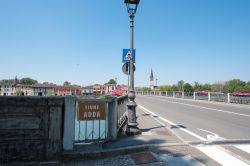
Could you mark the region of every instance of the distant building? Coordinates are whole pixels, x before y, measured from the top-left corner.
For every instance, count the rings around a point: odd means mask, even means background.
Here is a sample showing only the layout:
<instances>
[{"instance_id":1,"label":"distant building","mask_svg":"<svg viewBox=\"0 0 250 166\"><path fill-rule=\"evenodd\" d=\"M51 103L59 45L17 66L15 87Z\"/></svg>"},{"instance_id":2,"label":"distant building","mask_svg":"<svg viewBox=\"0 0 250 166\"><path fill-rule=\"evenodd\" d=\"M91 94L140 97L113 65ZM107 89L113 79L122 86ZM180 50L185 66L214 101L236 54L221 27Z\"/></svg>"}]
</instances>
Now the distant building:
<instances>
[{"instance_id":1,"label":"distant building","mask_svg":"<svg viewBox=\"0 0 250 166\"><path fill-rule=\"evenodd\" d=\"M116 84L105 84L104 86L105 90L105 94L111 95L113 90L117 89L116 88Z\"/></svg>"},{"instance_id":2,"label":"distant building","mask_svg":"<svg viewBox=\"0 0 250 166\"><path fill-rule=\"evenodd\" d=\"M154 77L152 69L151 68L150 78L150 82L149 86L150 90L153 90L151 91L155 90L154 79Z\"/></svg>"},{"instance_id":3,"label":"distant building","mask_svg":"<svg viewBox=\"0 0 250 166\"><path fill-rule=\"evenodd\" d=\"M81 88L81 93L84 95L92 95L93 93L93 86L86 86Z\"/></svg>"},{"instance_id":4,"label":"distant building","mask_svg":"<svg viewBox=\"0 0 250 166\"><path fill-rule=\"evenodd\" d=\"M105 90L106 90L105 86L99 84L95 84L94 86L93 84L93 94L96 95L104 95L105 94Z\"/></svg>"},{"instance_id":5,"label":"distant building","mask_svg":"<svg viewBox=\"0 0 250 166\"><path fill-rule=\"evenodd\" d=\"M15 84L4 83L0 83L0 96L11 96L15 94Z\"/></svg>"},{"instance_id":6,"label":"distant building","mask_svg":"<svg viewBox=\"0 0 250 166\"><path fill-rule=\"evenodd\" d=\"M45 84L33 84L35 85L30 85L31 87L32 93L31 91L32 95L33 96L53 96L54 94L54 86Z\"/></svg>"},{"instance_id":7,"label":"distant building","mask_svg":"<svg viewBox=\"0 0 250 166\"><path fill-rule=\"evenodd\" d=\"M32 96L33 95L31 85L21 84L17 84L16 87L16 95L27 96Z\"/></svg>"},{"instance_id":8,"label":"distant building","mask_svg":"<svg viewBox=\"0 0 250 166\"><path fill-rule=\"evenodd\" d=\"M55 86L54 89L55 95L57 96L61 96L76 95L81 95L81 88L78 86Z\"/></svg>"}]
</instances>

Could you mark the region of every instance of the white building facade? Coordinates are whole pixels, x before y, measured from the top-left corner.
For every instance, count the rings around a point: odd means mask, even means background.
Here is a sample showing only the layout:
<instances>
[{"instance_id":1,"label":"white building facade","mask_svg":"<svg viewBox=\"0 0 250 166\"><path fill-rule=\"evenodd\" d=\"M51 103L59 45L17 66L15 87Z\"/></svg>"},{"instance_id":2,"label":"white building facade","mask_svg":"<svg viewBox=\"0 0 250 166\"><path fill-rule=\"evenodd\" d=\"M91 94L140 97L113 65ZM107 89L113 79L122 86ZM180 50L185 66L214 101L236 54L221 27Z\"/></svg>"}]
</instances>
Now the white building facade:
<instances>
[{"instance_id":1,"label":"white building facade","mask_svg":"<svg viewBox=\"0 0 250 166\"><path fill-rule=\"evenodd\" d=\"M11 96L15 95L15 85L13 84L0 84L0 96Z\"/></svg>"}]
</instances>

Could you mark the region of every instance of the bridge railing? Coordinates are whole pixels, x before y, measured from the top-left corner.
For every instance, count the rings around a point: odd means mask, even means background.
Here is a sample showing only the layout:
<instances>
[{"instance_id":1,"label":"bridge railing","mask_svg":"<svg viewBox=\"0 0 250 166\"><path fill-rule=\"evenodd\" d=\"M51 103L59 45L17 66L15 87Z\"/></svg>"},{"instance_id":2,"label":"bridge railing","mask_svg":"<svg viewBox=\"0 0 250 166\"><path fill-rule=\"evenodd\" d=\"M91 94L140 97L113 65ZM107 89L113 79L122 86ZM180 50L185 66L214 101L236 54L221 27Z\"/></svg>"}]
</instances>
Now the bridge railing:
<instances>
[{"instance_id":1,"label":"bridge railing","mask_svg":"<svg viewBox=\"0 0 250 166\"><path fill-rule=\"evenodd\" d=\"M243 95L227 93L213 92L191 92L173 91L137 91L137 94L140 95L152 95L169 97L176 98L188 99L199 100L211 101L220 102L232 103L241 104L250 104L250 95Z\"/></svg>"},{"instance_id":2,"label":"bridge railing","mask_svg":"<svg viewBox=\"0 0 250 166\"><path fill-rule=\"evenodd\" d=\"M99 143L104 142L116 140L119 130L124 126L127 121L127 108L126 103L127 105L128 95L118 97L109 97L106 99L91 99L71 97L66 97L65 102L64 125L64 131L63 148L66 150L72 150L75 144L76 145L88 143L99 142ZM104 111L104 114L100 113Z\"/></svg>"}]
</instances>

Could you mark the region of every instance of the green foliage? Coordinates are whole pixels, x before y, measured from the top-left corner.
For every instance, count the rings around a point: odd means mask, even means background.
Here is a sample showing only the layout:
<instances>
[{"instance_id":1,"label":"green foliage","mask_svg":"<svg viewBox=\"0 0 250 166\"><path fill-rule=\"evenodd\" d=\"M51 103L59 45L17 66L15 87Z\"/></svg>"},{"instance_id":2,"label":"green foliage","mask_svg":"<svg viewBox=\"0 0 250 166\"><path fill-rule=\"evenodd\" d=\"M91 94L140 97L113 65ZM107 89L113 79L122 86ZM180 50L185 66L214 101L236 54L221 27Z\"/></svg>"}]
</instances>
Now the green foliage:
<instances>
[{"instance_id":1,"label":"green foliage","mask_svg":"<svg viewBox=\"0 0 250 166\"><path fill-rule=\"evenodd\" d=\"M183 91L184 89L184 82L185 81L182 80L178 81L177 85L178 89L178 90Z\"/></svg>"},{"instance_id":2,"label":"green foliage","mask_svg":"<svg viewBox=\"0 0 250 166\"><path fill-rule=\"evenodd\" d=\"M193 92L193 88L191 84L187 83L185 83L183 87L185 92Z\"/></svg>"},{"instance_id":3,"label":"green foliage","mask_svg":"<svg viewBox=\"0 0 250 166\"><path fill-rule=\"evenodd\" d=\"M38 83L37 80L31 79L33 78L26 77L24 78L23 78L19 81L21 85L22 84L30 85Z\"/></svg>"},{"instance_id":4,"label":"green foliage","mask_svg":"<svg viewBox=\"0 0 250 166\"><path fill-rule=\"evenodd\" d=\"M70 86L72 84L68 81L65 81L63 84L63 86Z\"/></svg>"},{"instance_id":5,"label":"green foliage","mask_svg":"<svg viewBox=\"0 0 250 166\"><path fill-rule=\"evenodd\" d=\"M177 91L178 89L179 88L175 85L172 85L172 91Z\"/></svg>"},{"instance_id":6,"label":"green foliage","mask_svg":"<svg viewBox=\"0 0 250 166\"><path fill-rule=\"evenodd\" d=\"M137 89L138 91L142 91L145 92L150 91L150 88L146 87L142 87Z\"/></svg>"},{"instance_id":7,"label":"green foliage","mask_svg":"<svg viewBox=\"0 0 250 166\"><path fill-rule=\"evenodd\" d=\"M225 84L223 83L218 83L220 82L216 83L215 83L211 85L211 91L214 92L224 92L225 90Z\"/></svg>"},{"instance_id":8,"label":"green foliage","mask_svg":"<svg viewBox=\"0 0 250 166\"><path fill-rule=\"evenodd\" d=\"M173 91L173 90L172 86L166 85L161 86L157 87L159 88L159 91Z\"/></svg>"},{"instance_id":9,"label":"green foliage","mask_svg":"<svg viewBox=\"0 0 250 166\"><path fill-rule=\"evenodd\" d=\"M230 80L225 83L221 82L217 82L213 84L205 83L207 84L202 84L198 82L194 82L194 83L193 87L191 84L187 83L186 83L182 80L178 81L176 85L166 85L158 86L158 90L161 91L180 91L184 90L185 92L202 91L221 92L227 93L228 92L232 93L233 92L250 92L250 81L246 82L242 81L239 79L232 79L234 80ZM150 89L146 87L144 87L137 89L140 91L147 91Z\"/></svg>"},{"instance_id":10,"label":"green foliage","mask_svg":"<svg viewBox=\"0 0 250 166\"><path fill-rule=\"evenodd\" d=\"M211 91L212 87L213 86L207 83L203 85L202 86L202 90L205 91Z\"/></svg>"},{"instance_id":11,"label":"green foliage","mask_svg":"<svg viewBox=\"0 0 250 166\"><path fill-rule=\"evenodd\" d=\"M0 83L5 84L14 84L15 82L15 80L13 79L2 79L4 80L0 80Z\"/></svg>"},{"instance_id":12,"label":"green foliage","mask_svg":"<svg viewBox=\"0 0 250 166\"><path fill-rule=\"evenodd\" d=\"M116 84L116 81L114 79L110 79L107 83L104 84Z\"/></svg>"},{"instance_id":13,"label":"green foliage","mask_svg":"<svg viewBox=\"0 0 250 166\"><path fill-rule=\"evenodd\" d=\"M48 90L46 96L55 96L55 94L53 90Z\"/></svg>"},{"instance_id":14,"label":"green foliage","mask_svg":"<svg viewBox=\"0 0 250 166\"><path fill-rule=\"evenodd\" d=\"M225 87L227 91L231 93L237 91L237 88L239 90L241 88L245 86L246 86L246 82L242 81L239 79L232 79L234 80L230 80L226 82Z\"/></svg>"},{"instance_id":15,"label":"green foliage","mask_svg":"<svg viewBox=\"0 0 250 166\"><path fill-rule=\"evenodd\" d=\"M195 82L194 85L194 90L197 91L201 91L202 90L202 86L199 82Z\"/></svg>"},{"instance_id":16,"label":"green foliage","mask_svg":"<svg viewBox=\"0 0 250 166\"><path fill-rule=\"evenodd\" d=\"M102 99L108 99L110 97L107 95L103 95L98 98Z\"/></svg>"},{"instance_id":17,"label":"green foliage","mask_svg":"<svg viewBox=\"0 0 250 166\"><path fill-rule=\"evenodd\" d=\"M16 96L21 96L22 94L22 92L20 88L17 88L16 91Z\"/></svg>"}]
</instances>

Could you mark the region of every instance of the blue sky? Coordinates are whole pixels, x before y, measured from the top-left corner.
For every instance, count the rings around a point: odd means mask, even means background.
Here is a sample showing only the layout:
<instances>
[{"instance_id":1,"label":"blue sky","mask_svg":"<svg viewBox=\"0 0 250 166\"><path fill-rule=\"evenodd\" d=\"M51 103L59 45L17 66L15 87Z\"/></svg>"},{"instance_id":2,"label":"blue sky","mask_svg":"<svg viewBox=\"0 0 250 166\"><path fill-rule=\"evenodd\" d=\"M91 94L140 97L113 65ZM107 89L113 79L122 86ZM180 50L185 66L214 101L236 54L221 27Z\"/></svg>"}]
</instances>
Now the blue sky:
<instances>
[{"instance_id":1,"label":"blue sky","mask_svg":"<svg viewBox=\"0 0 250 166\"><path fill-rule=\"evenodd\" d=\"M23 0L0 0L0 79L7 79L17 77L31 77L41 82L52 82L60 85L66 80L74 84L87 85L95 83L105 83L111 78L117 77L118 84L127 84L127 76L123 74L121 69L122 65L121 58L123 48L129 48L129 18L123 0L112 0L108 1L100 0ZM148 86L151 67L160 85L177 83L180 79L191 83L195 81L202 83L212 83L220 81L225 81L236 78L246 81L250 81L250 0L161 0L155 1L141 0L135 19L135 46L137 53L135 79L135 86Z\"/></svg>"}]
</instances>

